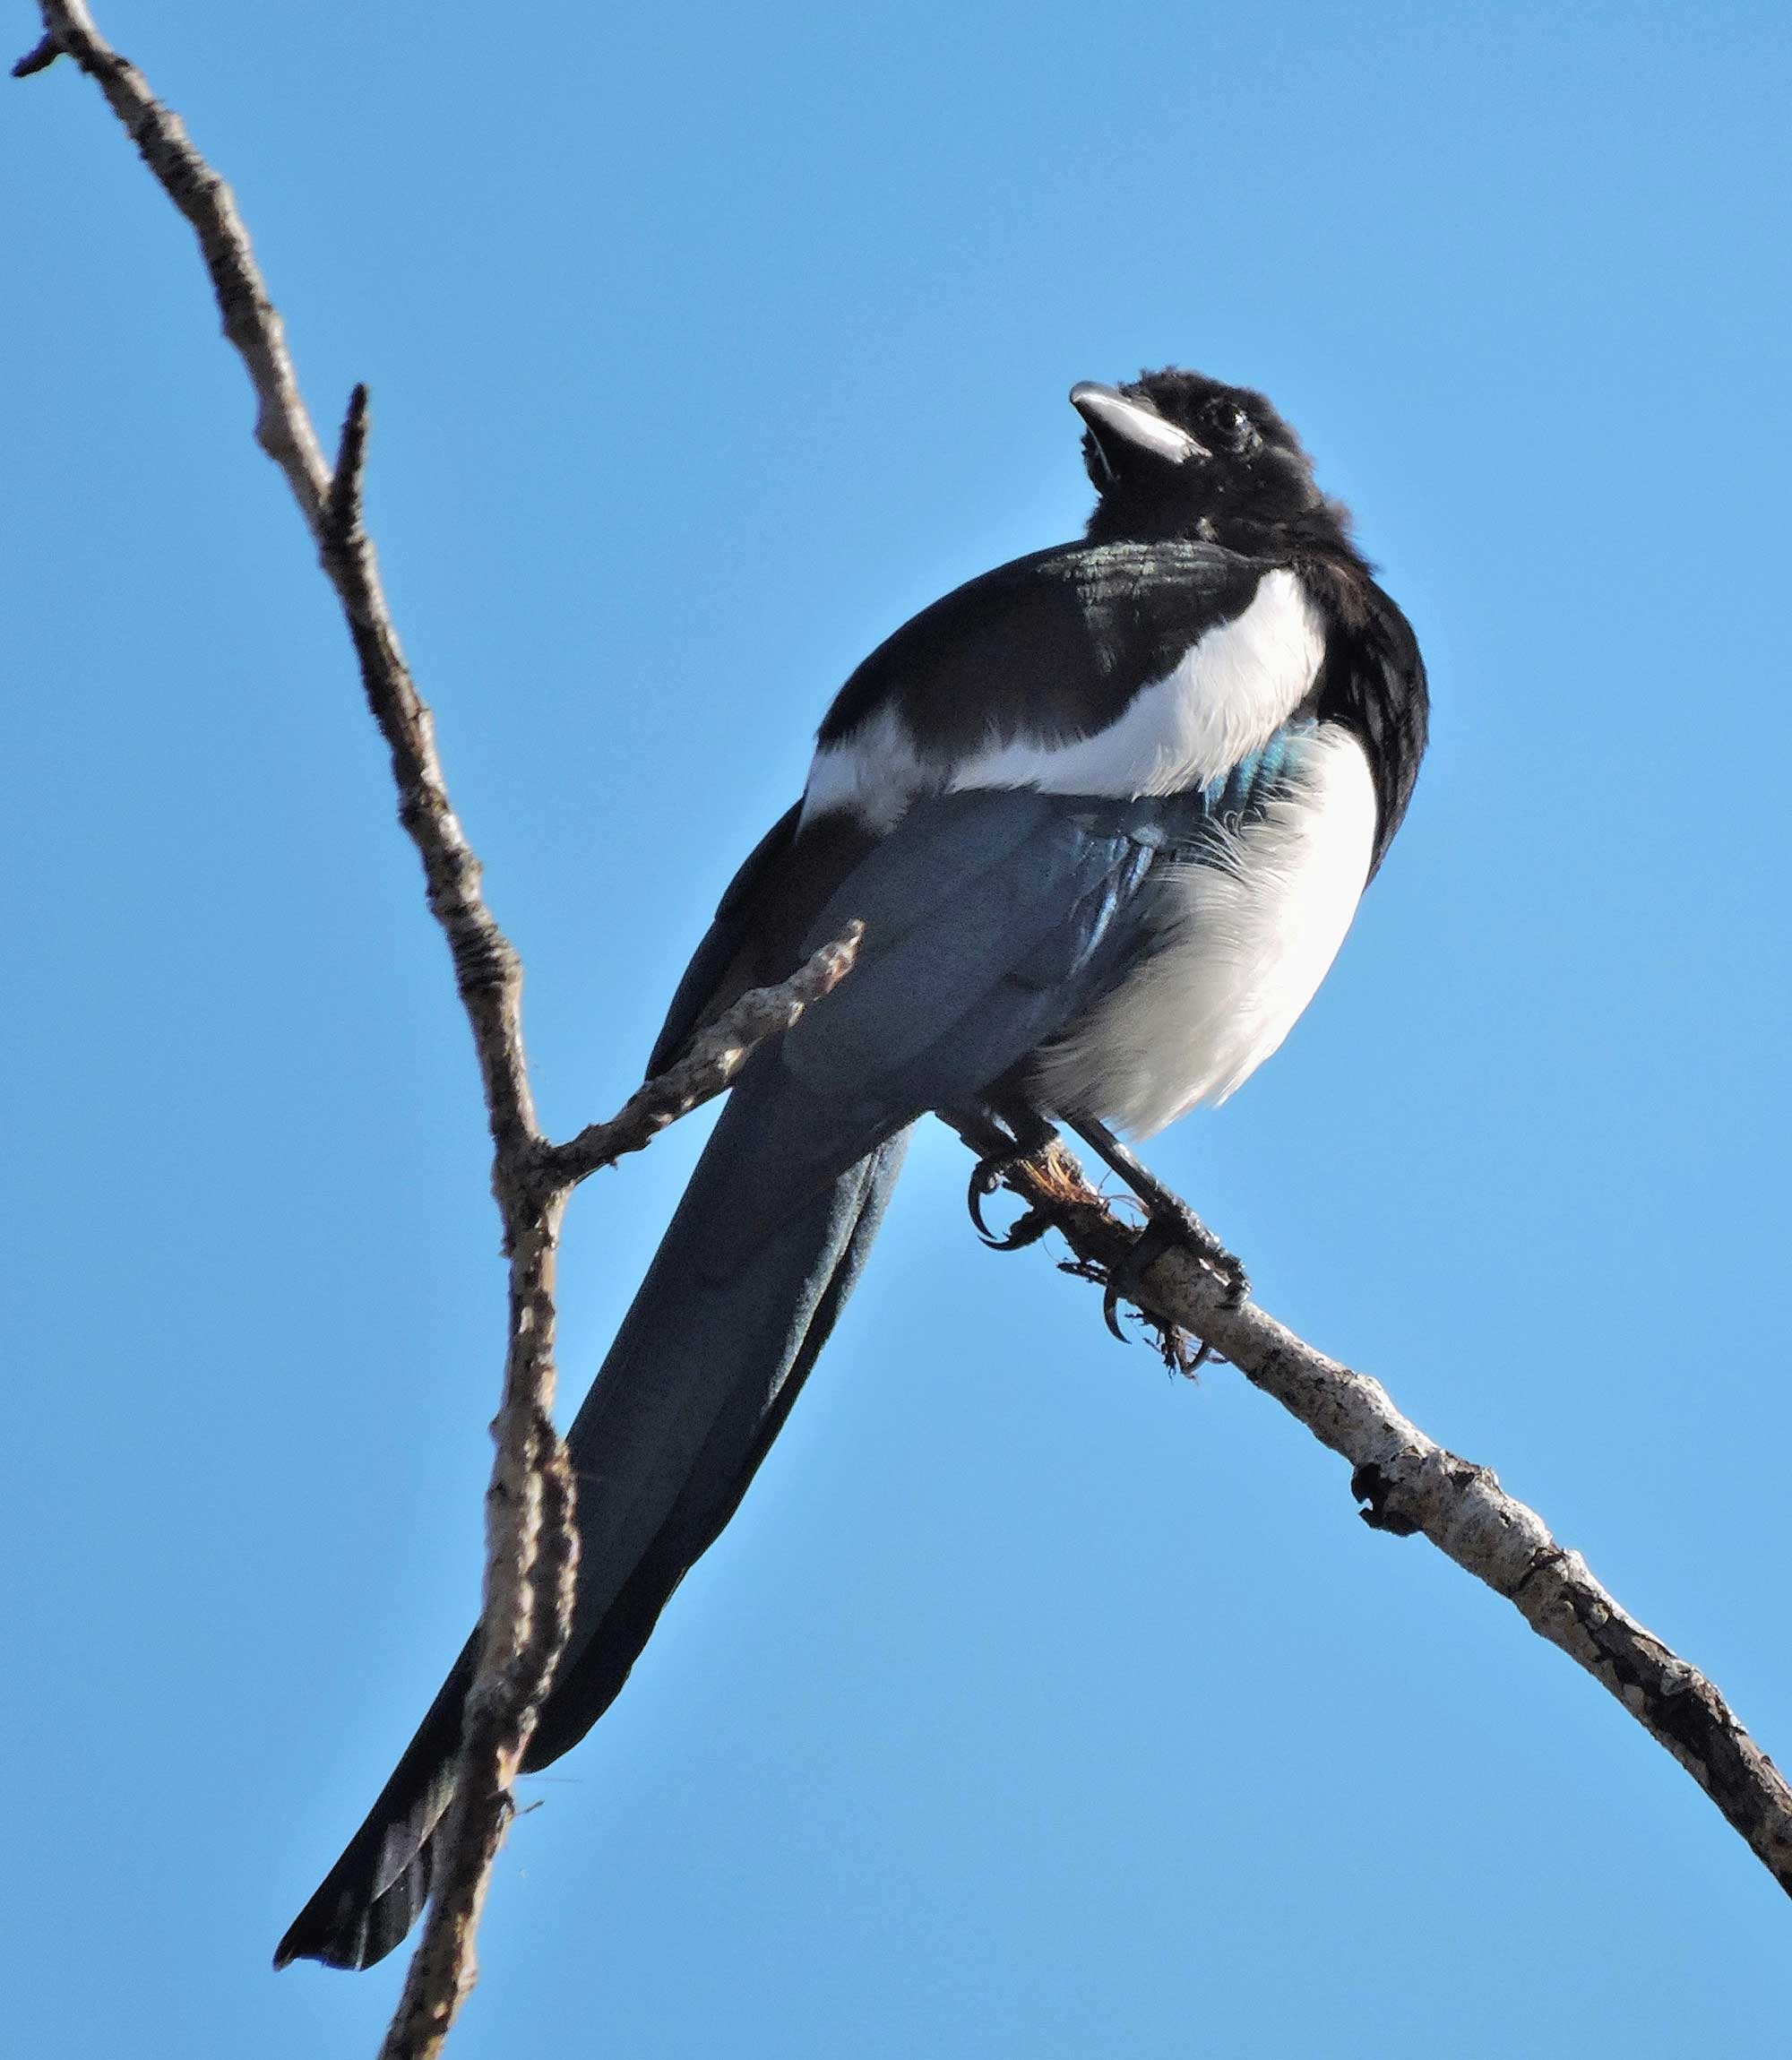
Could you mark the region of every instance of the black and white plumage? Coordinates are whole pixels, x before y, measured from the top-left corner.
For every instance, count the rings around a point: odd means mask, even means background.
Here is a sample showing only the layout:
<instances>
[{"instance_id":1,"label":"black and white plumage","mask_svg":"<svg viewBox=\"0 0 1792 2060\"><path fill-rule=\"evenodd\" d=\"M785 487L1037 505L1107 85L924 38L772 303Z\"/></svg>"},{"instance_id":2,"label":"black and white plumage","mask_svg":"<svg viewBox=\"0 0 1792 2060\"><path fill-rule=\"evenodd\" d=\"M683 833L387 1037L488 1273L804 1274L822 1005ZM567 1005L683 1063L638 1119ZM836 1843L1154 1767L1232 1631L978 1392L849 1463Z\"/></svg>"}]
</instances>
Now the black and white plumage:
<instances>
[{"instance_id":1,"label":"black and white plumage","mask_svg":"<svg viewBox=\"0 0 1792 2060\"><path fill-rule=\"evenodd\" d=\"M1426 686L1413 633L1351 543L1345 513L1322 494L1294 433L1260 394L1173 370L1118 388L1074 388L1097 502L1084 540L1038 553L978 578L913 618L855 671L824 720L804 795L740 869L673 1001L653 1069L746 987L779 978L855 917L867 928L851 978L746 1067L569 1439L579 1477L582 1553L573 1637L527 1763L543 1767L580 1738L616 1694L676 1585L733 1513L852 1288L919 1116L985 1105L1150 1133L1195 1105L1223 1099L1277 1048L1319 986L1407 808L1426 740ZM397 1944L427 1894L433 1830L449 1797L470 1645L364 1826L289 1932L276 1956L365 1966Z\"/></svg>"}]
</instances>

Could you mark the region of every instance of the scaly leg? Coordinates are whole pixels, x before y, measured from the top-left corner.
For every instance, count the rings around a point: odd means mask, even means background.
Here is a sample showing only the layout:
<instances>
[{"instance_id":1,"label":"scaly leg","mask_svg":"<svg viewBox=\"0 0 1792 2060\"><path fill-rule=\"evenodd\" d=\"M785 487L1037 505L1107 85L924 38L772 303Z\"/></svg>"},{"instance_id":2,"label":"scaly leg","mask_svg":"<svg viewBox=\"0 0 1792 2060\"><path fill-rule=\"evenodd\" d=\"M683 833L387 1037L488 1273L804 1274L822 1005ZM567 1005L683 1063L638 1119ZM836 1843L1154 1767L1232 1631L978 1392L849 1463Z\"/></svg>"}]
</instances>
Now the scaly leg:
<instances>
[{"instance_id":1,"label":"scaly leg","mask_svg":"<svg viewBox=\"0 0 1792 2060\"><path fill-rule=\"evenodd\" d=\"M1157 1259L1171 1249L1183 1248L1223 1282L1227 1306L1236 1306L1248 1296L1251 1284L1241 1263L1213 1235L1180 1198L1167 1189L1106 1125L1093 1119L1066 1118L1067 1124L1127 1185L1147 1211L1147 1227L1133 1248L1128 1263L1128 1275L1136 1282Z\"/></svg>"}]
</instances>

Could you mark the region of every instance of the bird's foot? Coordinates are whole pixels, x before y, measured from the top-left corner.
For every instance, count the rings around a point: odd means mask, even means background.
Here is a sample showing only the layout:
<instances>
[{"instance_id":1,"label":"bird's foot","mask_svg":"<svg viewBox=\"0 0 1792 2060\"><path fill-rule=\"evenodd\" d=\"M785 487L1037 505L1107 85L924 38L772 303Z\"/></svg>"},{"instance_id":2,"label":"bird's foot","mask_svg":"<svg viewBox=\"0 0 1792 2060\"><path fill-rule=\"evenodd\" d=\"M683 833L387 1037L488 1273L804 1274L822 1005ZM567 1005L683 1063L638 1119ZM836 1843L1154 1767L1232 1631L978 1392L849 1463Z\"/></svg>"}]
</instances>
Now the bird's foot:
<instances>
[{"instance_id":1,"label":"bird's foot","mask_svg":"<svg viewBox=\"0 0 1792 2060\"><path fill-rule=\"evenodd\" d=\"M1009 1252L1023 1249L1038 1242L1051 1226L1051 1212L1037 1205L1030 1206L1004 1234L993 1233L983 1216L982 1202L1002 1187L1008 1174L1034 1159L1057 1135L1047 1127L1043 1141L980 1158L972 1168L966 1200L971 1220L984 1244L992 1250Z\"/></svg>"},{"instance_id":2,"label":"bird's foot","mask_svg":"<svg viewBox=\"0 0 1792 2060\"><path fill-rule=\"evenodd\" d=\"M1126 1280L1140 1283L1156 1261L1174 1250L1185 1251L1220 1283L1222 1306L1237 1308L1249 1296L1251 1282L1241 1263L1180 1199L1161 1189L1155 1195L1140 1197L1148 1212L1146 1225L1126 1258Z\"/></svg>"},{"instance_id":3,"label":"bird's foot","mask_svg":"<svg viewBox=\"0 0 1792 2060\"><path fill-rule=\"evenodd\" d=\"M1175 1196L1155 1198L1149 1205L1147 1223L1120 1266L1108 1272L1104 1287L1103 1316L1109 1332L1123 1343L1130 1341L1120 1323L1119 1305L1123 1298L1134 1304L1149 1326L1156 1330L1158 1347L1169 1370L1193 1378L1204 1365L1219 1358L1211 1342L1154 1314L1145 1276L1159 1259L1172 1250L1184 1251L1221 1282L1223 1306L1235 1308L1249 1296L1249 1280L1240 1262L1217 1240L1197 1216Z\"/></svg>"},{"instance_id":4,"label":"bird's foot","mask_svg":"<svg viewBox=\"0 0 1792 2060\"><path fill-rule=\"evenodd\" d=\"M1182 1199L1166 1187L1106 1125L1091 1119L1077 1119L1071 1126L1126 1184L1147 1215L1145 1227L1121 1265L1107 1280L1103 1314L1111 1332L1124 1340L1117 1307L1121 1298L1134 1302L1151 1322L1144 1276L1168 1251L1182 1250L1220 1282L1223 1306L1235 1308L1247 1297L1251 1285L1241 1262L1208 1228ZM1191 1355L1186 1334L1173 1328L1164 1331L1161 1341L1167 1362L1191 1375L1217 1355L1207 1340L1197 1340Z\"/></svg>"},{"instance_id":5,"label":"bird's foot","mask_svg":"<svg viewBox=\"0 0 1792 2060\"><path fill-rule=\"evenodd\" d=\"M1092 1119L1075 1119L1071 1126L1128 1185L1148 1217L1146 1226L1129 1255L1125 1270L1128 1279L1138 1281L1155 1262L1172 1249L1182 1249L1222 1282L1225 1306L1236 1307L1249 1295L1250 1282L1240 1260L1222 1245L1181 1198L1165 1186L1107 1125Z\"/></svg>"},{"instance_id":6,"label":"bird's foot","mask_svg":"<svg viewBox=\"0 0 1792 2060\"><path fill-rule=\"evenodd\" d=\"M1041 1155L1059 1140L1055 1127L1030 1110L1003 1108L1001 1126L995 1123L989 1109L948 1118L979 1155L970 1175L967 1195L968 1211L979 1237L990 1249L1012 1252L1036 1244L1050 1226L1050 1214L1036 1206L1029 1208L1004 1234L993 1233L983 1214L983 1202L1004 1184L1007 1175Z\"/></svg>"}]
</instances>

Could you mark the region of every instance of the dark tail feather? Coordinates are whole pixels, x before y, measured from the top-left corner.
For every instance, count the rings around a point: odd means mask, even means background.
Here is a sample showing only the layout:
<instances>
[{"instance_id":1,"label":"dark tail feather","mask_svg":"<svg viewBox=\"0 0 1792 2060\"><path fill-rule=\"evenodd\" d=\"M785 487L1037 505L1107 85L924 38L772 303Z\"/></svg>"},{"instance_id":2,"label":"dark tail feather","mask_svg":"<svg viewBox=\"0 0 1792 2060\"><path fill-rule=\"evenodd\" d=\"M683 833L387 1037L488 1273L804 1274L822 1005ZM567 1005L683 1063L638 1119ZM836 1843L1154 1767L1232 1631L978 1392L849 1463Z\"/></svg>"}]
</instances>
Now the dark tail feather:
<instances>
[{"instance_id":1,"label":"dark tail feather","mask_svg":"<svg viewBox=\"0 0 1792 2060\"><path fill-rule=\"evenodd\" d=\"M453 1761L459 1746L462 1706L472 1678L477 1642L470 1639L363 1825L280 1942L272 1961L277 1969L304 1957L344 1969L365 1969L383 1959L401 1943L425 1909L433 1875L433 1833L452 1797Z\"/></svg>"},{"instance_id":2,"label":"dark tail feather","mask_svg":"<svg viewBox=\"0 0 1792 2060\"><path fill-rule=\"evenodd\" d=\"M902 1162L907 1133L890 1138L766 1228L754 1202L781 1187L814 1138L802 1135L808 1109L763 1071L737 1086L569 1438L579 1482L582 1556L572 1640L526 1758L529 1771L548 1764L579 1740L615 1699L679 1580L728 1522L792 1405L859 1273ZM452 1790L452 1763L475 1652L470 1642L363 1826L279 1945L276 1968L305 1957L350 1969L373 1965L402 1941L429 1895L433 1833Z\"/></svg>"}]
</instances>

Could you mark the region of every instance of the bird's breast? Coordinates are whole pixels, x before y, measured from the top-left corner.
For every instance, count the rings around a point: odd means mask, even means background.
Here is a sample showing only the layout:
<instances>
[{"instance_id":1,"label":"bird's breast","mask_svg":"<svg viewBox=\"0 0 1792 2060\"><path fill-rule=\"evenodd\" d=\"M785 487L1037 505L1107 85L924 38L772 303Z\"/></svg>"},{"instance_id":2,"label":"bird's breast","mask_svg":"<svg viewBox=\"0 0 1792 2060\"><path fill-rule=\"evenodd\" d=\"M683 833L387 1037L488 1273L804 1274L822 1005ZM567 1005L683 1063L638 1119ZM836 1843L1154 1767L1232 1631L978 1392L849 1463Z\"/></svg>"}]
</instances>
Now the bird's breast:
<instances>
[{"instance_id":1,"label":"bird's breast","mask_svg":"<svg viewBox=\"0 0 1792 2060\"><path fill-rule=\"evenodd\" d=\"M1227 839L1212 863L1184 860L1165 878L1151 943L1114 989L1034 1062L1040 1101L1059 1113L1098 1116L1137 1136L1150 1136L1196 1105L1223 1101L1279 1047L1316 992L1344 939L1367 876L1376 826L1376 800L1367 759L1356 737L1340 724L1324 723L1293 738L1283 788L1255 819Z\"/></svg>"}]
</instances>

